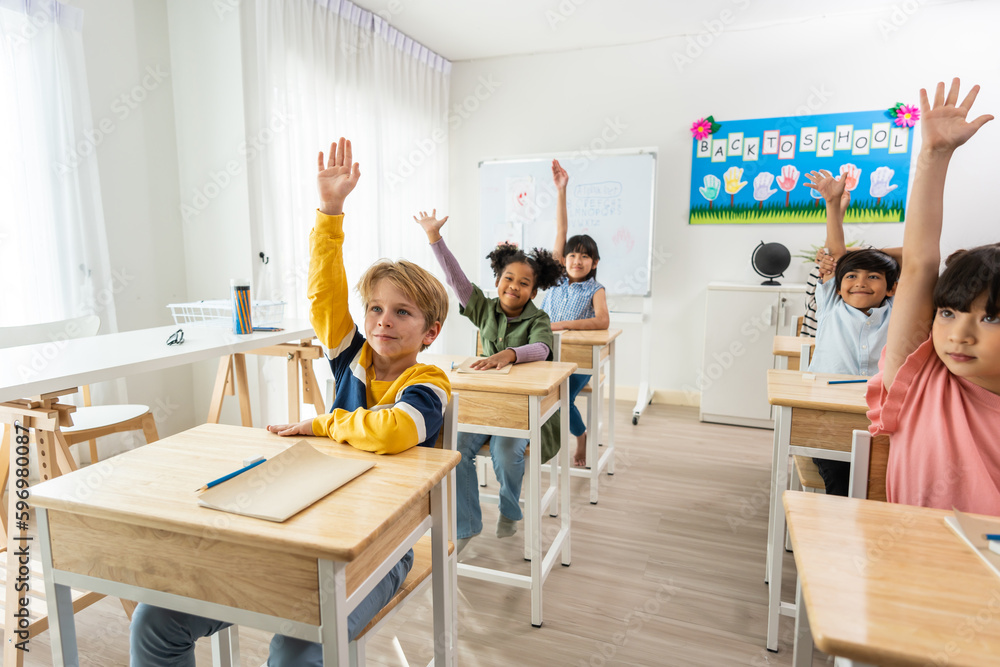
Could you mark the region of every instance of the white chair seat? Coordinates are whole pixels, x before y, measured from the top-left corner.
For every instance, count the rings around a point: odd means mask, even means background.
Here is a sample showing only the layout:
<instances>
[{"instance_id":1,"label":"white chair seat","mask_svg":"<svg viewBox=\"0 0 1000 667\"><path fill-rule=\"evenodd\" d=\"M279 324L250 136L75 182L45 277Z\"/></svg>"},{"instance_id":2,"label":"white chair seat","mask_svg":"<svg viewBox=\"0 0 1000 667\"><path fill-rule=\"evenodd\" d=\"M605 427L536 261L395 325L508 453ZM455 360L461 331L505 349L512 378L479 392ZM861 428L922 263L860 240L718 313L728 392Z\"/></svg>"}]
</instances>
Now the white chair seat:
<instances>
[{"instance_id":1,"label":"white chair seat","mask_svg":"<svg viewBox=\"0 0 1000 667\"><path fill-rule=\"evenodd\" d=\"M114 405L83 407L78 408L71 416L74 423L73 427L64 427L60 430L66 433L70 433L97 428L101 428L128 421L139 417L149 411L148 406L137 404L127 404L123 405Z\"/></svg>"}]
</instances>

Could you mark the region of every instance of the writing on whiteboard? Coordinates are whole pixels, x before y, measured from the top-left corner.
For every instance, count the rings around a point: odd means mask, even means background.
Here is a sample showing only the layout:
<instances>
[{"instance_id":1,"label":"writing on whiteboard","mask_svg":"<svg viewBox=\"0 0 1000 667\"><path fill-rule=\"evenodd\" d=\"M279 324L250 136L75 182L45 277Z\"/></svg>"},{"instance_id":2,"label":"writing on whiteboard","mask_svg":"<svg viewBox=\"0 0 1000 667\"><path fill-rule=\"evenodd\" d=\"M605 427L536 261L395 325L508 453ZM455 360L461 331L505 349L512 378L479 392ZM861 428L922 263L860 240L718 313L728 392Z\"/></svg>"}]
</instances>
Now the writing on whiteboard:
<instances>
[{"instance_id":1,"label":"writing on whiteboard","mask_svg":"<svg viewBox=\"0 0 1000 667\"><path fill-rule=\"evenodd\" d=\"M622 191L622 186L620 182L608 181L609 182L581 184L574 187L573 195L577 197L616 197L621 195Z\"/></svg>"}]
</instances>

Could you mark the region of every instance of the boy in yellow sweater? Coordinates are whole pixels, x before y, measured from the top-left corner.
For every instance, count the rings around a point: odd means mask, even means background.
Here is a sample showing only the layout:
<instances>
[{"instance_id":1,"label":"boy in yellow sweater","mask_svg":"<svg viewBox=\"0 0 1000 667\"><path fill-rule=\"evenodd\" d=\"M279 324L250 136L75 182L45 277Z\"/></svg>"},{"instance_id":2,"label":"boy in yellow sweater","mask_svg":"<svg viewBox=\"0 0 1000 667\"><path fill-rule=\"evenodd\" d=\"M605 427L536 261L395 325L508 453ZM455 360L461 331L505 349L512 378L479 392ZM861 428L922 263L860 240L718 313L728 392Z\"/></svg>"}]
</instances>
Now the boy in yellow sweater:
<instances>
[{"instance_id":1,"label":"boy in yellow sweater","mask_svg":"<svg viewBox=\"0 0 1000 667\"><path fill-rule=\"evenodd\" d=\"M308 282L311 322L327 353L336 381L336 395L331 412L296 424L270 425L267 430L283 435L325 435L364 450L385 454L401 452L414 446L434 446L450 396L450 384L445 373L437 368L416 363L416 355L438 337L448 309L448 295L439 281L414 263L381 260L369 268L356 286L365 307L364 336L348 312L348 286L343 261L343 203L361 177L358 163L352 163L351 143L343 138L331 146L328 164L320 151L317 182L321 202L310 238L311 255ZM212 635L230 624L140 603L131 623L131 663L132 667L194 666L193 652L196 639ZM348 636L352 640L393 597L412 567L413 553L411 549L348 616ZM269 667L322 666L321 644L275 634L270 645Z\"/></svg>"}]
</instances>

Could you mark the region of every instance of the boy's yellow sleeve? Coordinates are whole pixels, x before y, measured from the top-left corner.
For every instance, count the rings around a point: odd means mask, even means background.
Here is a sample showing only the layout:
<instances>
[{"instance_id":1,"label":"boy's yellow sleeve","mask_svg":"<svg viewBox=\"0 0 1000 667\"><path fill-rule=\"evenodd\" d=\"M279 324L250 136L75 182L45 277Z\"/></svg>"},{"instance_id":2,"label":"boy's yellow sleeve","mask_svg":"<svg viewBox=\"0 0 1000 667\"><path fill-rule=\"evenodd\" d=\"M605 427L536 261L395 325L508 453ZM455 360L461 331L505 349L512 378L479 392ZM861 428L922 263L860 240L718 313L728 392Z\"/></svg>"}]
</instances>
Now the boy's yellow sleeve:
<instances>
[{"instance_id":1,"label":"boy's yellow sleeve","mask_svg":"<svg viewBox=\"0 0 1000 667\"><path fill-rule=\"evenodd\" d=\"M443 425L443 416L451 394L450 384L445 373L435 367L421 365L400 382L400 387L383 399L384 403L372 409L361 408L351 411L340 408L316 417L312 424L314 436L326 436L351 445L356 448L381 454L398 453L417 445L433 446Z\"/></svg>"},{"instance_id":2,"label":"boy's yellow sleeve","mask_svg":"<svg viewBox=\"0 0 1000 667\"><path fill-rule=\"evenodd\" d=\"M418 432L412 416L399 406L379 410L359 409L352 411L341 409L319 416L313 420L313 431L315 436L327 436L335 440L348 443L355 448L380 454L395 454L406 450L420 443Z\"/></svg>"},{"instance_id":3,"label":"boy's yellow sleeve","mask_svg":"<svg viewBox=\"0 0 1000 667\"><path fill-rule=\"evenodd\" d=\"M318 339L327 350L328 357L332 359L350 344L355 330L355 326L348 309L348 287L343 258L343 215L330 216L317 211L316 223L310 235L310 258L307 295L310 302L310 320Z\"/></svg>"}]
</instances>

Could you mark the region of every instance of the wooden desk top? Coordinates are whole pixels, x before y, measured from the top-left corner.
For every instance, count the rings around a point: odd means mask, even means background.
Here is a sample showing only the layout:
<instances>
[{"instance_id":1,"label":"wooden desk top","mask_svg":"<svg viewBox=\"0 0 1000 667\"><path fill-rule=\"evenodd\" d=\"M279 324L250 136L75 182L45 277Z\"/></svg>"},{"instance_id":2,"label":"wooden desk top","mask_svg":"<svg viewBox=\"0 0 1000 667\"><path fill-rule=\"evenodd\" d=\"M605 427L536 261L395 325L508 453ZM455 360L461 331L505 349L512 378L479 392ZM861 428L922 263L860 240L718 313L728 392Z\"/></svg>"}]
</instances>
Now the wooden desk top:
<instances>
[{"instance_id":1,"label":"wooden desk top","mask_svg":"<svg viewBox=\"0 0 1000 667\"><path fill-rule=\"evenodd\" d=\"M1000 579L944 523L947 511L798 492L785 492L783 498L791 539L816 645L829 654L884 666L912 666L941 665L973 667L996 665L1000 654Z\"/></svg>"},{"instance_id":2,"label":"wooden desk top","mask_svg":"<svg viewBox=\"0 0 1000 667\"><path fill-rule=\"evenodd\" d=\"M378 456L323 437L282 438L261 429L214 424L206 424L32 487L33 506L247 545L337 561L351 561L434 487L461 459L457 451L417 447L395 455ZM346 458L375 460L376 466L285 522L276 523L199 507L195 490L208 481L242 467L242 459L262 455L271 457L302 438L322 452Z\"/></svg>"},{"instance_id":3,"label":"wooden desk top","mask_svg":"<svg viewBox=\"0 0 1000 667\"><path fill-rule=\"evenodd\" d=\"M801 357L801 345L808 344L811 348L815 348L815 338L804 336L779 336L774 337L772 353L776 356L783 356L797 358Z\"/></svg>"},{"instance_id":4,"label":"wooden desk top","mask_svg":"<svg viewBox=\"0 0 1000 667\"><path fill-rule=\"evenodd\" d=\"M454 391L486 391L494 393L546 396L553 392L563 380L577 370L577 364L558 362L534 362L514 365L509 374L505 375L489 374L462 373L452 370L452 364L459 365L469 357L461 355L425 354L418 355L418 362L437 366L446 371Z\"/></svg>"},{"instance_id":5,"label":"wooden desk top","mask_svg":"<svg viewBox=\"0 0 1000 667\"><path fill-rule=\"evenodd\" d=\"M815 374L815 380L804 380L802 375L810 375L799 371L770 369L767 373L767 390L769 404L782 406L863 414L867 413L868 407L865 399L866 383L832 385L826 384L829 379L866 379L859 376L854 376L831 374Z\"/></svg>"},{"instance_id":6,"label":"wooden desk top","mask_svg":"<svg viewBox=\"0 0 1000 667\"><path fill-rule=\"evenodd\" d=\"M562 345L585 345L589 346L600 345L602 346L608 344L621 335L622 329L607 329L605 330L569 330L561 332L561 339Z\"/></svg>"},{"instance_id":7,"label":"wooden desk top","mask_svg":"<svg viewBox=\"0 0 1000 667\"><path fill-rule=\"evenodd\" d=\"M182 365L302 339L311 339L316 334L307 320L287 320L281 323L282 331L234 335L230 327L213 327L195 323L178 324L119 333L0 349L0 368L16 370L4 374L0 382L0 402L19 399L78 386ZM179 345L166 346L166 339L179 328L184 330L185 342Z\"/></svg>"}]
</instances>

